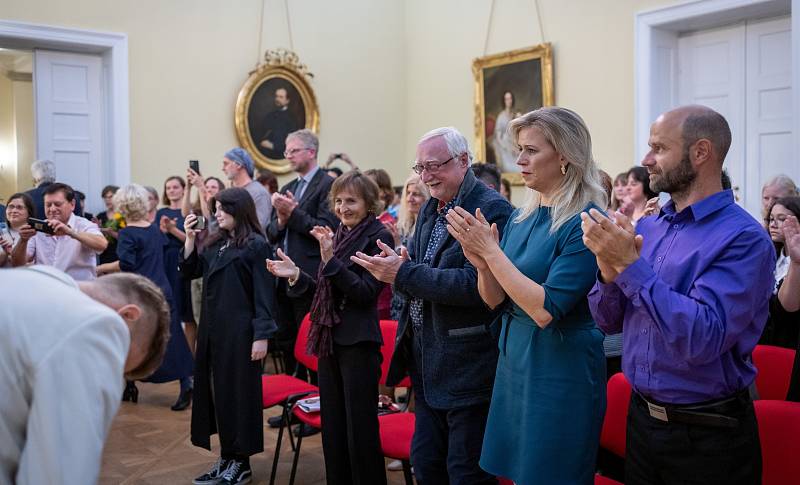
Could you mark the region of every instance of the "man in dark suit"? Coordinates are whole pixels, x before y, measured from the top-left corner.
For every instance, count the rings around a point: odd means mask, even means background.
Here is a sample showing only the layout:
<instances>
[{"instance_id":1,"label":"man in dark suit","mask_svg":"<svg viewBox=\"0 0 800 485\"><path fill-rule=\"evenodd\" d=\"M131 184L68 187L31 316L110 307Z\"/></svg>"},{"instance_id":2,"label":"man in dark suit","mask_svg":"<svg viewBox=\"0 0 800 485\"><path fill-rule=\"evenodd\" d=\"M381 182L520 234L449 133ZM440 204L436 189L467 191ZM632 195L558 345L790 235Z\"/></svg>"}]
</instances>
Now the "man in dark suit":
<instances>
[{"instance_id":1,"label":"man in dark suit","mask_svg":"<svg viewBox=\"0 0 800 485\"><path fill-rule=\"evenodd\" d=\"M259 144L261 152L271 159L279 160L283 158L286 147L286 139L289 133L293 132L298 128L298 124L291 112L288 110L290 101L286 88L278 88L275 92L275 96L274 101L277 108L266 115L264 122L264 134Z\"/></svg>"},{"instance_id":2,"label":"man in dark suit","mask_svg":"<svg viewBox=\"0 0 800 485\"><path fill-rule=\"evenodd\" d=\"M34 205L34 213L29 216L41 219L45 219L44 195L47 188L56 181L56 168L55 163L49 160L37 160L31 166L31 172L34 184L34 188L25 192L32 198ZM80 201L76 201L75 207L73 213L78 216L82 217L83 211L83 205Z\"/></svg>"},{"instance_id":3,"label":"man in dark suit","mask_svg":"<svg viewBox=\"0 0 800 485\"><path fill-rule=\"evenodd\" d=\"M266 232L269 242L276 248L280 247L302 270L310 275L316 275L320 262L319 243L309 232L315 226L327 226L334 230L338 225L338 220L328 206L328 196L333 179L317 166L318 138L312 131L303 129L292 133L286 138L286 157L298 177L272 195L273 212ZM305 368L298 367L292 352L300 323L310 308L313 294L291 297L287 297L285 280L280 281L278 291L278 304L279 310L277 344L284 352L288 373L305 373Z\"/></svg>"},{"instance_id":4,"label":"man in dark suit","mask_svg":"<svg viewBox=\"0 0 800 485\"><path fill-rule=\"evenodd\" d=\"M479 468L479 461L498 354L496 337L489 329L497 314L483 304L477 289L477 271L466 259L459 243L447 233L445 215L453 206L461 206L472 214L479 207L490 223L497 223L500 233L513 210L510 204L495 191L479 181L470 169L472 159L466 139L455 128L441 128L425 134L417 146L417 159L414 169L429 188L431 197L420 212L413 241L406 252L398 256L389 246L384 246L382 255L371 257L364 255L356 261L370 271L377 279L394 285L395 290L406 294L407 300L401 315L396 348L389 370L387 385L395 385L409 372L416 397L416 426L410 455L420 485L448 483L469 484L496 483L496 479Z\"/></svg>"}]
</instances>

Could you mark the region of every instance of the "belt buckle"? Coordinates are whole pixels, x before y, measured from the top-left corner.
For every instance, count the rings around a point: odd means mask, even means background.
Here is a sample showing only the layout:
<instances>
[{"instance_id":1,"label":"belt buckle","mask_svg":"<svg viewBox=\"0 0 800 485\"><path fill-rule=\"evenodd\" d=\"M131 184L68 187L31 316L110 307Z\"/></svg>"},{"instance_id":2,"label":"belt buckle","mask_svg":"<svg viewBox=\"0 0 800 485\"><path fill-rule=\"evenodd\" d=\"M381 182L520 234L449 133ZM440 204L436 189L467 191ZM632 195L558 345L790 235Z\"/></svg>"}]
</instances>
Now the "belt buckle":
<instances>
[{"instance_id":1,"label":"belt buckle","mask_svg":"<svg viewBox=\"0 0 800 485\"><path fill-rule=\"evenodd\" d=\"M649 415L654 418L660 420L664 422L669 422L667 412L665 407L659 406L649 402L645 400L648 407Z\"/></svg>"}]
</instances>

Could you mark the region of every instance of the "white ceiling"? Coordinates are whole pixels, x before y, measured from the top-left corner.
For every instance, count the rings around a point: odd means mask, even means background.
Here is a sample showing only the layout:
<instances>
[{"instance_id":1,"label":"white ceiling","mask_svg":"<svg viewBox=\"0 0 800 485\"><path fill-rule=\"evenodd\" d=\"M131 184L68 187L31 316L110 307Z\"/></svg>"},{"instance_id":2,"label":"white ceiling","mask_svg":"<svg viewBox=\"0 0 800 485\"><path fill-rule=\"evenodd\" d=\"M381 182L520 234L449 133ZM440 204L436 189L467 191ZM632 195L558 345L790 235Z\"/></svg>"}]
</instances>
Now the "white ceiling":
<instances>
[{"instance_id":1,"label":"white ceiling","mask_svg":"<svg viewBox=\"0 0 800 485\"><path fill-rule=\"evenodd\" d=\"M32 73L33 57L33 53L30 51L25 51L1 48L0 49L0 69L9 72L28 73Z\"/></svg>"}]
</instances>

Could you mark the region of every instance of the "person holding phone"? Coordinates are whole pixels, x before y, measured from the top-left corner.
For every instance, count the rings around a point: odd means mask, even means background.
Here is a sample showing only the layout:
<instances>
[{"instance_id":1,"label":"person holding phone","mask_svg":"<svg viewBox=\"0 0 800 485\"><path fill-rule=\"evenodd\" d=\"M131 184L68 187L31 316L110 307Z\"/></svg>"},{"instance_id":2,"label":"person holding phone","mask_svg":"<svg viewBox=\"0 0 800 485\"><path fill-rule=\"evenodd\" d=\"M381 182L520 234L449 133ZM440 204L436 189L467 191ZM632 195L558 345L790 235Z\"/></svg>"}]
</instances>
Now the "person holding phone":
<instances>
[{"instance_id":1,"label":"person holding phone","mask_svg":"<svg viewBox=\"0 0 800 485\"><path fill-rule=\"evenodd\" d=\"M29 223L19 227L20 240L12 252L12 265L16 267L25 265L31 262L56 267L78 281L88 281L96 278L96 257L106 249L108 242L97 225L88 220L73 213L75 206L75 193L69 185L61 183L51 183L44 191L44 200L46 219L38 231Z\"/></svg>"},{"instance_id":2,"label":"person holding phone","mask_svg":"<svg viewBox=\"0 0 800 485\"><path fill-rule=\"evenodd\" d=\"M34 214L34 206L32 198L25 193L16 193L9 197L5 211L5 222L0 224L0 268L5 267L11 267L11 254L13 249L20 240L19 229L27 224L28 218Z\"/></svg>"},{"instance_id":3,"label":"person holding phone","mask_svg":"<svg viewBox=\"0 0 800 485\"><path fill-rule=\"evenodd\" d=\"M203 304L196 351L195 388L191 425L191 441L195 446L210 449L210 436L218 431L221 450L221 456L208 471L195 479L194 483L249 483L251 475L249 456L263 452L262 370L261 361L267 354L267 341L277 329L273 315L275 307L275 281L263 262L273 256L259 226L254 201L245 189L231 188L220 192L211 201L220 230L209 240L205 250L199 251L196 244L196 214L187 215L185 223L186 240L180 255L179 270L185 279L203 278Z\"/></svg>"}]
</instances>

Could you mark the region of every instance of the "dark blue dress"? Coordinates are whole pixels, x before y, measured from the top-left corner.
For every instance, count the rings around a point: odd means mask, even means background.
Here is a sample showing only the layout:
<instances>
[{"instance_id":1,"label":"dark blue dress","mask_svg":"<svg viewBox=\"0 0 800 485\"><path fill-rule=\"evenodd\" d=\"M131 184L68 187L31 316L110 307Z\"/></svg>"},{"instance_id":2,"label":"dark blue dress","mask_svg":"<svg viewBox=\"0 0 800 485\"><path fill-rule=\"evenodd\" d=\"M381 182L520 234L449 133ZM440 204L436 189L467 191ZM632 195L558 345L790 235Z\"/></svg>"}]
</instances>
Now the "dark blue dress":
<instances>
[{"instance_id":1,"label":"dark blue dress","mask_svg":"<svg viewBox=\"0 0 800 485\"><path fill-rule=\"evenodd\" d=\"M165 273L170 284L179 318L183 322L195 322L191 303L190 284L184 281L178 272L179 256L180 251L183 249L184 243L170 233L166 235L168 243L165 247L164 254ZM166 216L172 219L176 219L177 227L183 230L185 217L183 217L180 209L162 208L157 211L155 218L154 225L158 226L162 216Z\"/></svg>"},{"instance_id":2,"label":"dark blue dress","mask_svg":"<svg viewBox=\"0 0 800 485\"><path fill-rule=\"evenodd\" d=\"M499 344L500 352L480 463L481 467L488 472L511 479L519 485L542 484L564 485L575 484L591 485L594 481L595 462L606 401L605 390L606 378L603 336L590 315L587 296L596 279L597 266L595 256L583 245L580 215L574 216L551 235L550 207L540 207L523 221L514 222L519 210L513 214L505 228L501 246L506 255L523 274L545 288L544 308L554 317L549 325L542 329L519 307L512 302L504 316Z\"/></svg>"},{"instance_id":3,"label":"dark blue dress","mask_svg":"<svg viewBox=\"0 0 800 485\"><path fill-rule=\"evenodd\" d=\"M172 290L164 269L164 248L168 241L155 223L147 227L137 227L129 226L124 228L120 231L117 245L117 253L121 271L137 273L150 279L164 292L170 307L170 337L162 365L146 380L159 383L182 379L191 376L193 371L193 359L181 325L180 318L175 305Z\"/></svg>"}]
</instances>

